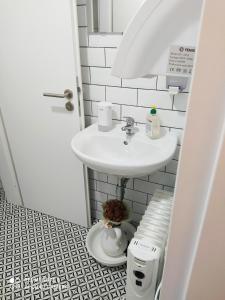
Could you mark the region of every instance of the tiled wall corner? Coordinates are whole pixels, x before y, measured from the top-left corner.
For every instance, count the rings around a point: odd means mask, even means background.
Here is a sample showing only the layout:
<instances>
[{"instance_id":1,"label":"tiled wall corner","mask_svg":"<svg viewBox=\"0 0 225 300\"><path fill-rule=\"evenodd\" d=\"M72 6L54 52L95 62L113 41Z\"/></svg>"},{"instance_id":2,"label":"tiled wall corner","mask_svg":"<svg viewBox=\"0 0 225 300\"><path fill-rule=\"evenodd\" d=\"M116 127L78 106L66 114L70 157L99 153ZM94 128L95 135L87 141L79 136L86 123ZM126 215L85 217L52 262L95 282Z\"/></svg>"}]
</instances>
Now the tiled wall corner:
<instances>
[{"instance_id":1,"label":"tiled wall corner","mask_svg":"<svg viewBox=\"0 0 225 300\"><path fill-rule=\"evenodd\" d=\"M143 178L137 178L130 180L127 186L125 194L125 200L127 204L133 211L133 221L138 224L156 188L160 188L170 191L174 190L177 168L185 121L185 114L187 106L188 90L176 96L171 97L166 88L166 80L164 76L134 79L130 80L121 79L111 76L111 69L116 53L117 49L122 38L122 34L88 34L86 4L86 0L77 0L80 48L83 85L86 127L97 121L97 103L100 101L108 101L114 103L114 113L113 118L118 121L122 121L124 117L128 115L134 117L137 123L141 126L145 124L146 113L151 105L157 105L163 130L169 130L178 135L178 144L176 152L173 159L166 167L155 173ZM102 208L102 202L114 198L118 195L118 180L116 176L99 173L89 169L89 177L92 215L95 218L101 218Z\"/></svg>"}]
</instances>

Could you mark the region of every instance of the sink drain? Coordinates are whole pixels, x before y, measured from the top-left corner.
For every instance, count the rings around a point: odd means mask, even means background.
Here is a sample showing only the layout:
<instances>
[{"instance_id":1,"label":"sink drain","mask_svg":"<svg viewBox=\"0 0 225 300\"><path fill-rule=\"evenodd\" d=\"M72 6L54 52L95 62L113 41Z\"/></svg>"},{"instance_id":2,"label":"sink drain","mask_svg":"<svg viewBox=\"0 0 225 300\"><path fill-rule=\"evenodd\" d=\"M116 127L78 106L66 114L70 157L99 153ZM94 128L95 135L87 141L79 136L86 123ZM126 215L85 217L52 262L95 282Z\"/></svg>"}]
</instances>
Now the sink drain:
<instances>
[{"instance_id":1,"label":"sink drain","mask_svg":"<svg viewBox=\"0 0 225 300\"><path fill-rule=\"evenodd\" d=\"M124 145L128 145L128 142L126 141L124 141Z\"/></svg>"}]
</instances>

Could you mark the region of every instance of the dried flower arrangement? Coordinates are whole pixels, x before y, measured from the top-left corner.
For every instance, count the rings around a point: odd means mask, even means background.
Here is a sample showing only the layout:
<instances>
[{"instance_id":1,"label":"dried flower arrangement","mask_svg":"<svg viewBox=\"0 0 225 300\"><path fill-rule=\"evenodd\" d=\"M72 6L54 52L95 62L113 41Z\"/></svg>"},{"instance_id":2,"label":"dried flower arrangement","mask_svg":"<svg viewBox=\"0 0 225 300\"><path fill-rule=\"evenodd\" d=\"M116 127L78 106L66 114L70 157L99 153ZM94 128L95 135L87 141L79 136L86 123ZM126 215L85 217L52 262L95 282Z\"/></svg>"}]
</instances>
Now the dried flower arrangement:
<instances>
[{"instance_id":1,"label":"dried flower arrangement","mask_svg":"<svg viewBox=\"0 0 225 300\"><path fill-rule=\"evenodd\" d=\"M103 209L104 225L108 228L114 227L112 226L114 225L120 225L121 223L129 218L129 212L127 206L123 203L125 202L116 199L107 201L102 205Z\"/></svg>"}]
</instances>

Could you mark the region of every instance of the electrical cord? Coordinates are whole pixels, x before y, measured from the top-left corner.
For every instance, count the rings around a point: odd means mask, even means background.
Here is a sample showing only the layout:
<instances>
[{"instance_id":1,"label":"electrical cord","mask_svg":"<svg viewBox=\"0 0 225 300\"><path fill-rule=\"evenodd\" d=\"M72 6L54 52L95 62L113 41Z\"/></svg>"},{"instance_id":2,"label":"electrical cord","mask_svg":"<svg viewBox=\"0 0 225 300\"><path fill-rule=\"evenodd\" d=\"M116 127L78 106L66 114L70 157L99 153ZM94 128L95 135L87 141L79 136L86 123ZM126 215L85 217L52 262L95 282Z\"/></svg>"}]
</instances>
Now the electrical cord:
<instances>
[{"instance_id":1,"label":"electrical cord","mask_svg":"<svg viewBox=\"0 0 225 300\"><path fill-rule=\"evenodd\" d=\"M158 298L161 288L162 284L162 280L158 286L155 296L155 299L153 300L158 300Z\"/></svg>"},{"instance_id":2,"label":"electrical cord","mask_svg":"<svg viewBox=\"0 0 225 300\"><path fill-rule=\"evenodd\" d=\"M156 292L154 300L158 300L159 298L158 299L159 295L162 285L162 279L160 283L161 284L159 284L157 289ZM164 259L164 263L166 259L167 249L167 244L165 248Z\"/></svg>"}]
</instances>

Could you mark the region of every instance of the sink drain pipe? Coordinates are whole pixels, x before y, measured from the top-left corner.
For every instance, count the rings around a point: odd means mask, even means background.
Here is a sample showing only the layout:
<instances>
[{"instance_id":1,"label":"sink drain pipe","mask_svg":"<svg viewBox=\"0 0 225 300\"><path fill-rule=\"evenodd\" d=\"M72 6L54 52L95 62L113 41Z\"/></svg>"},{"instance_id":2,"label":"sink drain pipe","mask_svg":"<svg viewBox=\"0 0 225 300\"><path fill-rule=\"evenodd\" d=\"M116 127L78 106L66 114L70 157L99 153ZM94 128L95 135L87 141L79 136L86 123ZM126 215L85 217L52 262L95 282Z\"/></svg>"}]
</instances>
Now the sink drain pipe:
<instances>
[{"instance_id":1,"label":"sink drain pipe","mask_svg":"<svg viewBox=\"0 0 225 300\"><path fill-rule=\"evenodd\" d=\"M129 180L129 178L123 177L121 179L120 177L120 182L121 183L117 184L117 189L116 193L118 196L118 190L119 192L119 200L123 201L124 200L125 190L126 187Z\"/></svg>"}]
</instances>

